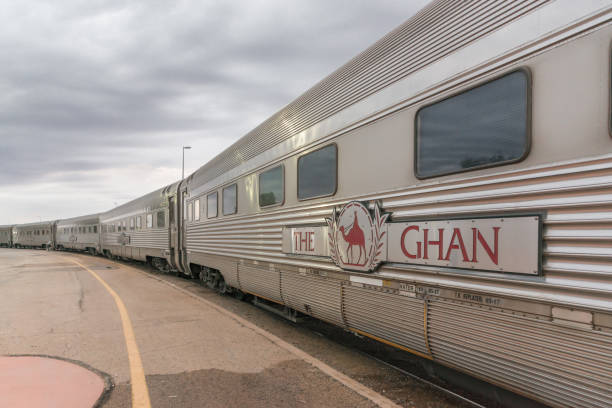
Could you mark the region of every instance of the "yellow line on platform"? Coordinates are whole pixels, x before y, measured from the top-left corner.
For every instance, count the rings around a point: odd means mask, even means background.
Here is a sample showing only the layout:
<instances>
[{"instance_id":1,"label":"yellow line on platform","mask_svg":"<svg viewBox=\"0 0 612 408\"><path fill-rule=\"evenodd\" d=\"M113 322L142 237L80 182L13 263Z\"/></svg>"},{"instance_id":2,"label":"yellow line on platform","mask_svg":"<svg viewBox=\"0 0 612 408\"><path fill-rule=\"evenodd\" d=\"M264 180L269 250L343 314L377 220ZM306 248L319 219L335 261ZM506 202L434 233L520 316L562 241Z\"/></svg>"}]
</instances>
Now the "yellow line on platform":
<instances>
[{"instance_id":1,"label":"yellow line on platform","mask_svg":"<svg viewBox=\"0 0 612 408\"><path fill-rule=\"evenodd\" d=\"M113 298L118 308L120 315L129 359L132 399L132 408L150 408L151 406L147 384L143 367L139 351L130 319L126 308L123 302L117 293L95 272L86 266L75 260L70 260L89 272L103 285Z\"/></svg>"}]
</instances>

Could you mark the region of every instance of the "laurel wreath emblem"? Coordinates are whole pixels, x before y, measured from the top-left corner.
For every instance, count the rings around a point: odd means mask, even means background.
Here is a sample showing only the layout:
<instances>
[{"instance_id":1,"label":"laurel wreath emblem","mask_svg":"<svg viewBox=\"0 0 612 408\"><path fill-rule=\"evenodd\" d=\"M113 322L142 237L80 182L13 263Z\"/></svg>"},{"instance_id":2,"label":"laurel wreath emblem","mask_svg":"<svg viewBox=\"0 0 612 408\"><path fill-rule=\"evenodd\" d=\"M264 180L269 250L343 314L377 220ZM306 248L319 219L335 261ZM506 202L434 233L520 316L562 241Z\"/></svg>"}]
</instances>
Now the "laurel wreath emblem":
<instances>
[{"instance_id":1,"label":"laurel wreath emblem","mask_svg":"<svg viewBox=\"0 0 612 408\"><path fill-rule=\"evenodd\" d=\"M374 226L374 232L373 249L370 253L374 252L374 255L370 257L369 262L363 267L372 272L383 260L383 253L385 248L386 240L383 240L386 234L384 226L389 216L389 213L381 214L378 204L374 204L374 218L372 223ZM338 222L338 213L336 207L334 207L331 218L325 218L326 222L329 228L328 235L330 250L330 257L335 264L342 267L340 260L336 238L337 232L339 227Z\"/></svg>"}]
</instances>

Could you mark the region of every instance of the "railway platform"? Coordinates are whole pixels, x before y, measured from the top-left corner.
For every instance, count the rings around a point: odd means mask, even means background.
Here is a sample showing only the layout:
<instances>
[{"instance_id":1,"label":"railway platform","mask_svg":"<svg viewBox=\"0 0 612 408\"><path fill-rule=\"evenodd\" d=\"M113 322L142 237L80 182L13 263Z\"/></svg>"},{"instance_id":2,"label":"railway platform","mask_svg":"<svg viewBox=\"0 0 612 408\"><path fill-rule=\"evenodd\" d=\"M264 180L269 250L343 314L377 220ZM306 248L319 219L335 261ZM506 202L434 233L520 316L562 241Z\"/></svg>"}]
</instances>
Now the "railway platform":
<instances>
[{"instance_id":1,"label":"railway platform","mask_svg":"<svg viewBox=\"0 0 612 408\"><path fill-rule=\"evenodd\" d=\"M13 381L0 384L0 406L18 406L20 397L52 404L53 398L70 395L71 405L60 406L147 407L462 407L468 405L400 373L351 349L251 305L226 296L221 296L191 281L168 275L157 275L141 264L126 265L102 258L64 252L0 249L0 364L8 368L3 372ZM62 377L60 369L52 365L62 365L68 370L84 370L80 375ZM27 356L31 360L19 365L16 356ZM48 386L55 381L56 392L50 392Z\"/></svg>"}]
</instances>

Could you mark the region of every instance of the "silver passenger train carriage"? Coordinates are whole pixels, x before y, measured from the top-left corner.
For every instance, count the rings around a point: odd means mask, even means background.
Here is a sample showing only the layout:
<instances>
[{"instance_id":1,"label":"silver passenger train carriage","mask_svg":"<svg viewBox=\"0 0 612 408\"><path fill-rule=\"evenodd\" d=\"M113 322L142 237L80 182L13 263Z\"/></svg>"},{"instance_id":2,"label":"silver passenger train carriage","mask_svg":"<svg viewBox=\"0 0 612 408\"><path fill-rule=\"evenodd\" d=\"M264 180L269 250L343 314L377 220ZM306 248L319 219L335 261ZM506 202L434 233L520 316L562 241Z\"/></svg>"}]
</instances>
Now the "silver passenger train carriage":
<instances>
[{"instance_id":1,"label":"silver passenger train carriage","mask_svg":"<svg viewBox=\"0 0 612 408\"><path fill-rule=\"evenodd\" d=\"M56 228L55 247L59 250L65 249L86 251L93 255L101 253L100 236L100 218L99 214L93 214L91 215L81 216L57 221Z\"/></svg>"},{"instance_id":2,"label":"silver passenger train carriage","mask_svg":"<svg viewBox=\"0 0 612 408\"><path fill-rule=\"evenodd\" d=\"M176 193L179 184L178 182L162 188L118 207L100 216L102 238L101 243L102 251L106 256L132 259L149 262L161 270L179 269L174 258L177 237L179 232L175 215L177 210Z\"/></svg>"},{"instance_id":3,"label":"silver passenger train carriage","mask_svg":"<svg viewBox=\"0 0 612 408\"><path fill-rule=\"evenodd\" d=\"M13 235L13 226L11 225L3 225L1 226L0 227L0 247L12 247Z\"/></svg>"},{"instance_id":4,"label":"silver passenger train carriage","mask_svg":"<svg viewBox=\"0 0 612 408\"><path fill-rule=\"evenodd\" d=\"M176 269L224 292L249 293L459 370L555 407L612 407L612 179L611 82L612 6L609 1L534 0L461 2L437 0L370 47L185 179L100 215L101 251L107 255L148 261L161 269Z\"/></svg>"},{"instance_id":5,"label":"silver passenger train carriage","mask_svg":"<svg viewBox=\"0 0 612 408\"><path fill-rule=\"evenodd\" d=\"M55 245L55 221L43 221L32 223L15 225L12 229L13 236L12 243L15 248L53 248Z\"/></svg>"}]
</instances>

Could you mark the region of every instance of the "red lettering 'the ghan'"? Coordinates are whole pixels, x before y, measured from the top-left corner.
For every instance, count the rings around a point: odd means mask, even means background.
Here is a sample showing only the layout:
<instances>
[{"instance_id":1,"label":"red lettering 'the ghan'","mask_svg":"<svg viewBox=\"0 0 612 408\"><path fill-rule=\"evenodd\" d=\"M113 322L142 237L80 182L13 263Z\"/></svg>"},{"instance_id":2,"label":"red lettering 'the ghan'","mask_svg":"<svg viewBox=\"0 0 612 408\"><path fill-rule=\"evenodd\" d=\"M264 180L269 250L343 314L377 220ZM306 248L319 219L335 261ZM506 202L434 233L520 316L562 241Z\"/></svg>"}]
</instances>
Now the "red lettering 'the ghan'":
<instances>
[{"instance_id":1,"label":"red lettering 'the ghan'","mask_svg":"<svg viewBox=\"0 0 612 408\"><path fill-rule=\"evenodd\" d=\"M464 237L460 228L454 228L450 231L440 228L434 230L425 228L421 230L419 226L415 225L410 225L403 230L401 237L401 249L404 255L410 259L429 259L433 258L442 261L448 261L455 250L459 252L464 262L478 263L478 248L482 248L486 254L496 266L499 261L499 237L500 227L492 227L493 233L493 243L487 242L479 228L471 228L471 237L472 249L470 254L466 247ZM416 252L410 252L406 245L407 238L416 243ZM450 237L446 246L445 244L445 234Z\"/></svg>"},{"instance_id":2,"label":"red lettering 'the ghan'","mask_svg":"<svg viewBox=\"0 0 612 408\"><path fill-rule=\"evenodd\" d=\"M315 252L314 237L314 231L294 231L294 247L296 251L303 252Z\"/></svg>"}]
</instances>

